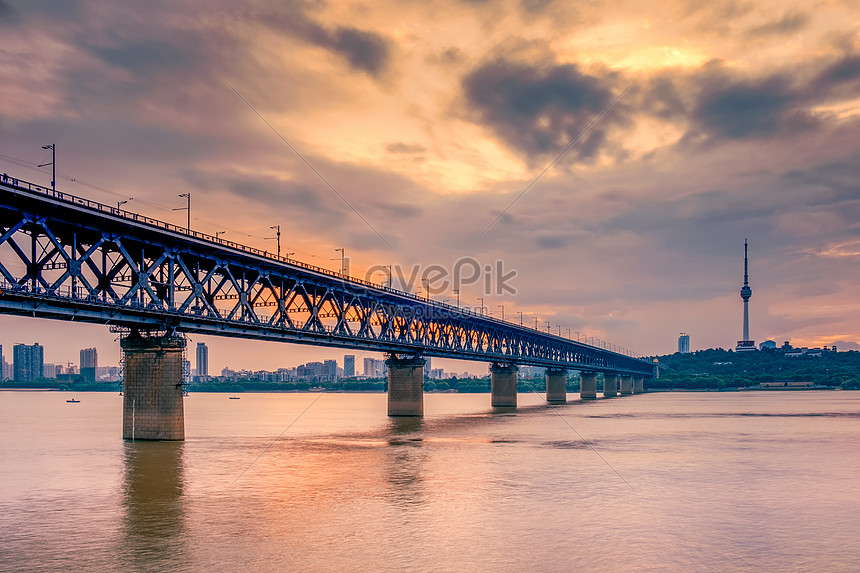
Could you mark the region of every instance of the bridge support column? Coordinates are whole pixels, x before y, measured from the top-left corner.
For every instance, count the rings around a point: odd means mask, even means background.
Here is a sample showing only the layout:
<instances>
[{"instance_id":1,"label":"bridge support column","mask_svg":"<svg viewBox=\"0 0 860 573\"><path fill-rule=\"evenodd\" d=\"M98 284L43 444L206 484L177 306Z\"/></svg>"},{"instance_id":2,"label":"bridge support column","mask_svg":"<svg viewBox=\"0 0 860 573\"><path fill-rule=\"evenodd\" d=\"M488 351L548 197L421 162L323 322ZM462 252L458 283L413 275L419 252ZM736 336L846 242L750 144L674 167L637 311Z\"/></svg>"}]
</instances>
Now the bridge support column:
<instances>
[{"instance_id":1,"label":"bridge support column","mask_svg":"<svg viewBox=\"0 0 860 573\"><path fill-rule=\"evenodd\" d=\"M517 389L518 369L516 365L510 364L493 363L490 368L491 376L491 405L494 407L517 407Z\"/></svg>"},{"instance_id":2,"label":"bridge support column","mask_svg":"<svg viewBox=\"0 0 860 573\"><path fill-rule=\"evenodd\" d=\"M184 440L183 361L186 339L173 335L143 337L134 330L131 334L120 341L124 355L123 378L123 438L133 440Z\"/></svg>"},{"instance_id":3,"label":"bridge support column","mask_svg":"<svg viewBox=\"0 0 860 573\"><path fill-rule=\"evenodd\" d=\"M395 417L419 417L424 415L423 402L424 368L425 360L417 356L402 358L392 355L386 362L388 369L388 416Z\"/></svg>"},{"instance_id":4,"label":"bridge support column","mask_svg":"<svg viewBox=\"0 0 860 573\"><path fill-rule=\"evenodd\" d=\"M621 389L620 393L622 396L627 395L631 395L633 392L633 380L632 376L621 376Z\"/></svg>"},{"instance_id":5,"label":"bridge support column","mask_svg":"<svg viewBox=\"0 0 860 573\"><path fill-rule=\"evenodd\" d=\"M597 394L596 388L597 386L597 374L595 373L582 372L580 375L580 399L597 399Z\"/></svg>"},{"instance_id":6,"label":"bridge support column","mask_svg":"<svg viewBox=\"0 0 860 573\"><path fill-rule=\"evenodd\" d=\"M567 370L558 368L547 368L546 373L546 401L551 404L562 404L566 403L567 390L566 386L567 380Z\"/></svg>"},{"instance_id":7,"label":"bridge support column","mask_svg":"<svg viewBox=\"0 0 860 573\"><path fill-rule=\"evenodd\" d=\"M604 377L604 387L603 394L605 398L613 397L617 396L619 380L619 376L615 374L605 374Z\"/></svg>"},{"instance_id":8,"label":"bridge support column","mask_svg":"<svg viewBox=\"0 0 860 573\"><path fill-rule=\"evenodd\" d=\"M644 381L643 377L634 377L633 380L633 393L635 394L644 393Z\"/></svg>"}]
</instances>

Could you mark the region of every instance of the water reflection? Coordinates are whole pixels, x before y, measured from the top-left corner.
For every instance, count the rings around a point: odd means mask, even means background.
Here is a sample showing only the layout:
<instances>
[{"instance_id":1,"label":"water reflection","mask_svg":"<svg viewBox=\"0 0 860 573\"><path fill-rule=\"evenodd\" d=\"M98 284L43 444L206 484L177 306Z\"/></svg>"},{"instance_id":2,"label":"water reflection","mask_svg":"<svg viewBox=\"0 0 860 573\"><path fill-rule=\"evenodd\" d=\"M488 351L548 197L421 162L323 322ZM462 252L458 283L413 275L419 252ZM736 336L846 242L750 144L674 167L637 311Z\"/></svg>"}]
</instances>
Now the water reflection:
<instances>
[{"instance_id":1,"label":"water reflection","mask_svg":"<svg viewBox=\"0 0 860 573\"><path fill-rule=\"evenodd\" d=\"M125 471L124 478L124 503L126 510L121 555L128 566L144 569L159 568L173 568L185 561L186 553L183 544L185 520L183 501L184 480L183 459L184 442L126 442L124 456Z\"/></svg>"},{"instance_id":2,"label":"water reflection","mask_svg":"<svg viewBox=\"0 0 860 573\"><path fill-rule=\"evenodd\" d=\"M426 453L421 446L423 437L422 431L424 427L423 418L392 418L390 422L387 455L387 480L390 487L388 498L397 506L406 507L412 506L424 502L423 481L421 475L422 467L426 460Z\"/></svg>"}]
</instances>

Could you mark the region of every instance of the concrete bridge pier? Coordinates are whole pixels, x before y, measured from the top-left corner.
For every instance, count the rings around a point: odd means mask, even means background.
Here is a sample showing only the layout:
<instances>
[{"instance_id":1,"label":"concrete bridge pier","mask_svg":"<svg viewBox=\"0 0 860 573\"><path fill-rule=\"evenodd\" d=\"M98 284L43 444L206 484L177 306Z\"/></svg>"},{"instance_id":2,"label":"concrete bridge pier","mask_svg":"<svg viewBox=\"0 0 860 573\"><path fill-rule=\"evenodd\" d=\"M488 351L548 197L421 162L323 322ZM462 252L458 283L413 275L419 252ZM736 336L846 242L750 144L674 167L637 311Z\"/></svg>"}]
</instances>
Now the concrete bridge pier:
<instances>
[{"instance_id":1,"label":"concrete bridge pier","mask_svg":"<svg viewBox=\"0 0 860 573\"><path fill-rule=\"evenodd\" d=\"M633 393L635 394L644 393L644 381L643 377L633 377Z\"/></svg>"},{"instance_id":2,"label":"concrete bridge pier","mask_svg":"<svg viewBox=\"0 0 860 573\"><path fill-rule=\"evenodd\" d=\"M605 398L616 397L618 392L619 376L615 374L605 374L604 377L604 387L603 394Z\"/></svg>"},{"instance_id":3,"label":"concrete bridge pier","mask_svg":"<svg viewBox=\"0 0 860 573\"><path fill-rule=\"evenodd\" d=\"M580 399L597 399L597 374L592 372L582 372L580 375Z\"/></svg>"},{"instance_id":4,"label":"concrete bridge pier","mask_svg":"<svg viewBox=\"0 0 860 573\"><path fill-rule=\"evenodd\" d=\"M633 380L632 376L625 375L621 377L621 389L620 393L622 396L627 395L631 395L633 392Z\"/></svg>"},{"instance_id":5,"label":"concrete bridge pier","mask_svg":"<svg viewBox=\"0 0 860 573\"><path fill-rule=\"evenodd\" d=\"M547 368L546 373L546 401L550 404L562 404L566 403L566 399L567 391L566 387L567 379L567 371L562 368Z\"/></svg>"},{"instance_id":6,"label":"concrete bridge pier","mask_svg":"<svg viewBox=\"0 0 860 573\"><path fill-rule=\"evenodd\" d=\"M388 416L395 417L419 417L424 415L423 402L424 368L425 360L418 356L399 358L393 353L386 362L388 369Z\"/></svg>"},{"instance_id":7,"label":"concrete bridge pier","mask_svg":"<svg viewBox=\"0 0 860 573\"><path fill-rule=\"evenodd\" d=\"M492 407L517 407L517 389L518 369L515 364L496 363L492 363L490 368L491 376L491 403Z\"/></svg>"},{"instance_id":8,"label":"concrete bridge pier","mask_svg":"<svg viewBox=\"0 0 860 573\"><path fill-rule=\"evenodd\" d=\"M122 339L120 343L124 354L123 379L123 438L130 440L184 440L183 359L186 342L184 338L176 335L150 336L145 337L135 330L130 335Z\"/></svg>"}]
</instances>

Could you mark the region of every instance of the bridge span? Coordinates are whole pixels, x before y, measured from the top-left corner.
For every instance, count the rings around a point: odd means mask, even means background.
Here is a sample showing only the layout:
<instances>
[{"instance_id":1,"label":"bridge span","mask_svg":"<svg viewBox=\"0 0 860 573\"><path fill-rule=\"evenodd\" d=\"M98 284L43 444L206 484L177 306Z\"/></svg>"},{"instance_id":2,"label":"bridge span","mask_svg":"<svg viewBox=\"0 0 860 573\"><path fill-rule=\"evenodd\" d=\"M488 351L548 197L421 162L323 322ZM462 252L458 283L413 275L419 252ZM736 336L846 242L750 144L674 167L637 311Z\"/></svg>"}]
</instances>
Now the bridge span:
<instances>
[{"instance_id":1,"label":"bridge span","mask_svg":"<svg viewBox=\"0 0 860 573\"><path fill-rule=\"evenodd\" d=\"M195 333L384 352L388 354L388 414L394 416L423 416L423 357L431 356L490 362L492 406L516 406L517 365L547 366L547 401L565 402L567 370L581 372L581 398L597 398L597 376L604 376L604 396L638 392L653 372L651 363L622 353L578 342L359 279L17 179L0 175L0 313L111 325L127 332L120 342L124 353L124 437L138 439L184 439L182 392L182 358L186 341L179 333Z\"/></svg>"}]
</instances>

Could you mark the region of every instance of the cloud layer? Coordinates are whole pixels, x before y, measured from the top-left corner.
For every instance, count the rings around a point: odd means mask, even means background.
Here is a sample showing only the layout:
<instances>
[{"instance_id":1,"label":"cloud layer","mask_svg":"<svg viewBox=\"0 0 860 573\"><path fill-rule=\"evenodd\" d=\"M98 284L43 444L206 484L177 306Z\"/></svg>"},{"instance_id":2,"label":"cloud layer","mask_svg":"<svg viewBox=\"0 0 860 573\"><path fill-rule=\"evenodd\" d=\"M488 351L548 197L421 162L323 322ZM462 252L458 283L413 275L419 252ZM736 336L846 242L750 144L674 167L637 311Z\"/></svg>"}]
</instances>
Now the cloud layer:
<instances>
[{"instance_id":1,"label":"cloud layer","mask_svg":"<svg viewBox=\"0 0 860 573\"><path fill-rule=\"evenodd\" d=\"M679 331L691 333L693 347L732 346L739 336L743 238L751 241L753 337L811 345L860 342L855 292L860 270L860 17L849 2L825 2L814 13L799 11L793 3L672 2L646 7L634 2L606 6L545 2L340 3L294 2L263 10L258 3L180 1L151 3L146 10L91 2L0 2L3 97L0 101L0 170L43 182L41 144L56 142L61 188L107 203L134 196L130 208L170 221L180 193L193 192L195 228L271 249L268 227L280 223L285 249L314 264L337 267L335 248L345 247L355 275L376 264L452 265L464 255L518 270L516 296L487 297L477 287L460 293L461 303L475 305L481 296L489 310L583 333L647 354L673 351ZM301 361L310 351L292 348L280 357L219 341L223 365L271 367ZM19 320L15 325L24 342L38 339L43 327ZM56 361L72 359L78 350L58 344ZM258 362L242 365L242 354Z\"/></svg>"}]
</instances>

